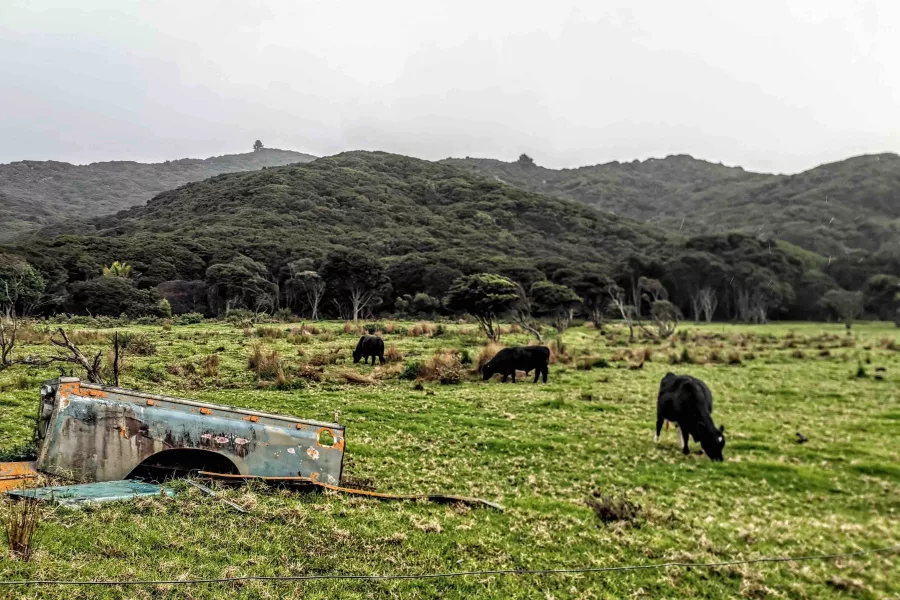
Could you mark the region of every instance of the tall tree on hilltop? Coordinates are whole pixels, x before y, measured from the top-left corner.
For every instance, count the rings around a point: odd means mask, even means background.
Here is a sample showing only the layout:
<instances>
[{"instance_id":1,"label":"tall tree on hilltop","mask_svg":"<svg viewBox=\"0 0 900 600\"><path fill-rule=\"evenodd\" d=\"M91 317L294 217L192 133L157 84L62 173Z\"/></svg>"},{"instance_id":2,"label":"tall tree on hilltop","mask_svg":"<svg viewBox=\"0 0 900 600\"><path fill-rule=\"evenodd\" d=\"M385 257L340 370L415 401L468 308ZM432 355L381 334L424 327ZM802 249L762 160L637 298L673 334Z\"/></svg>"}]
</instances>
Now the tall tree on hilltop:
<instances>
[{"instance_id":1,"label":"tall tree on hilltop","mask_svg":"<svg viewBox=\"0 0 900 600\"><path fill-rule=\"evenodd\" d=\"M262 150L264 147L262 142L258 139L253 143L253 148L254 152L258 152Z\"/></svg>"}]
</instances>

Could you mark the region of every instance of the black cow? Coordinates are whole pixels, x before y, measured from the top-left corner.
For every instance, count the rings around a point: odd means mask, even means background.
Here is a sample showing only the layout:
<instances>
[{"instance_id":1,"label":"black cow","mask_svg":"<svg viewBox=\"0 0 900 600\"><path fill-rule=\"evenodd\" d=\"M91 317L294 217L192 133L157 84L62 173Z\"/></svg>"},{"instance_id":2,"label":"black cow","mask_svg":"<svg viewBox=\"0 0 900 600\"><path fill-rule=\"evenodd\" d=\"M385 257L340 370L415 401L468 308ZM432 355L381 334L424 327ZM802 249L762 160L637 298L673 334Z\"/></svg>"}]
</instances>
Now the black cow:
<instances>
[{"instance_id":1,"label":"black cow","mask_svg":"<svg viewBox=\"0 0 900 600\"><path fill-rule=\"evenodd\" d=\"M520 370L526 373L535 370L534 384L542 375L543 383L547 382L550 353L549 348L542 346L522 346L502 349L488 362L482 368L483 380L487 381L495 374L503 374L502 382L506 382L508 377L512 375L512 382L516 383L516 371Z\"/></svg>"},{"instance_id":2,"label":"black cow","mask_svg":"<svg viewBox=\"0 0 900 600\"><path fill-rule=\"evenodd\" d=\"M656 432L655 441L659 441L660 432L665 421L678 423L680 443L684 454L689 454L688 443L690 437L700 444L703 450L709 458L715 461L723 460L722 451L725 445L724 426L716 428L711 416L712 410L712 394L704 382L691 376L674 374L670 372L663 377L658 395Z\"/></svg>"},{"instance_id":3,"label":"black cow","mask_svg":"<svg viewBox=\"0 0 900 600\"><path fill-rule=\"evenodd\" d=\"M382 339L376 336L368 335L364 335L360 339L355 350L353 352L353 360L355 365L362 358L365 364L368 364L368 358L371 357L374 366L376 357L380 360L380 364L385 364L384 353L384 343Z\"/></svg>"}]
</instances>

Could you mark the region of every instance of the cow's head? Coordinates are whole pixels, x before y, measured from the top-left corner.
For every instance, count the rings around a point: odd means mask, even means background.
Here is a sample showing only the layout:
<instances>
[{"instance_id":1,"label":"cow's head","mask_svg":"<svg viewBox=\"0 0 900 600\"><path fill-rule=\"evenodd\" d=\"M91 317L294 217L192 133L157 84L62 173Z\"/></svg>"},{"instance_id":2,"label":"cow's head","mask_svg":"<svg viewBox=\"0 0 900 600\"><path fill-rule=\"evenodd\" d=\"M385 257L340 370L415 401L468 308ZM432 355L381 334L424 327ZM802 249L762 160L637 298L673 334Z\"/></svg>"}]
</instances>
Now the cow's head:
<instances>
[{"instance_id":1,"label":"cow's head","mask_svg":"<svg viewBox=\"0 0 900 600\"><path fill-rule=\"evenodd\" d=\"M357 350L352 351L353 359L354 364L357 364L361 357L361 353Z\"/></svg>"},{"instance_id":2,"label":"cow's head","mask_svg":"<svg viewBox=\"0 0 900 600\"><path fill-rule=\"evenodd\" d=\"M705 454L713 461L723 461L723 451L725 444L725 438L724 433L725 429L724 424L717 429L713 431L701 441L701 446Z\"/></svg>"},{"instance_id":3,"label":"cow's head","mask_svg":"<svg viewBox=\"0 0 900 600\"><path fill-rule=\"evenodd\" d=\"M494 374L494 369L490 362L486 363L481 369L482 376L484 381L489 380Z\"/></svg>"}]
</instances>

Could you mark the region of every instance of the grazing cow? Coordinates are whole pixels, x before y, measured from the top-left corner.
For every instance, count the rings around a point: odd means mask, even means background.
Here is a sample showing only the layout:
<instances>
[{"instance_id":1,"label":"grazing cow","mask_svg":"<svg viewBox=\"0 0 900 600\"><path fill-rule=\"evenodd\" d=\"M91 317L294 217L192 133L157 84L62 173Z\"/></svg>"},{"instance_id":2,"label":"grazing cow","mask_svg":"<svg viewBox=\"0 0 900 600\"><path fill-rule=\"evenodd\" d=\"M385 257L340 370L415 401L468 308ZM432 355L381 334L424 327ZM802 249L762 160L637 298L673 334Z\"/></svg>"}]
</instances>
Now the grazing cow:
<instances>
[{"instance_id":1,"label":"grazing cow","mask_svg":"<svg viewBox=\"0 0 900 600\"><path fill-rule=\"evenodd\" d=\"M353 360L355 365L362 358L365 364L368 364L368 358L371 357L374 366L376 357L380 360L380 364L385 364L384 353L384 342L380 337L369 335L363 335L360 339L355 350L353 352Z\"/></svg>"},{"instance_id":2,"label":"grazing cow","mask_svg":"<svg viewBox=\"0 0 900 600\"><path fill-rule=\"evenodd\" d=\"M512 382L516 383L516 370L524 371L527 375L531 370L535 370L534 384L542 375L543 383L547 383L550 352L549 348L542 346L521 346L502 349L488 362L482 368L483 380L487 381L495 374L503 375L502 382L506 382L508 377L512 375Z\"/></svg>"},{"instance_id":3,"label":"grazing cow","mask_svg":"<svg viewBox=\"0 0 900 600\"><path fill-rule=\"evenodd\" d=\"M689 454L688 443L690 437L699 442L706 455L713 461L723 461L722 451L725 445L724 426L717 429L711 417L712 409L712 395L708 387L700 380L690 376L674 374L670 372L662 379L658 397L656 431L655 441L659 441L660 432L665 421L678 423L680 441L684 455Z\"/></svg>"}]
</instances>

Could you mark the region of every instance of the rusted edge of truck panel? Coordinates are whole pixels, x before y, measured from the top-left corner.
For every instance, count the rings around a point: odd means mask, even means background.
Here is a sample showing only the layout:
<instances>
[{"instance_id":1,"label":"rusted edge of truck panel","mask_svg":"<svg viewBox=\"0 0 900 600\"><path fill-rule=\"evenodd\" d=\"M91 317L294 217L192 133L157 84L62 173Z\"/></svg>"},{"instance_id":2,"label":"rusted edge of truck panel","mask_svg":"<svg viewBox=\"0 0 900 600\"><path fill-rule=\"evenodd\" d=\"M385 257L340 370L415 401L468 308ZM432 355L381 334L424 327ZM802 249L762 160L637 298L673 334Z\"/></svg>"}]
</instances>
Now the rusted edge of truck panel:
<instances>
[{"instance_id":1,"label":"rusted edge of truck panel","mask_svg":"<svg viewBox=\"0 0 900 600\"><path fill-rule=\"evenodd\" d=\"M129 389L82 382L76 378L62 378L61 382L65 383L80 382L80 390L87 390L86 396L105 397L109 393L116 393L124 396L185 405L197 408L204 408L214 411L222 411L244 416L252 416L299 424L336 429L343 431L344 427L340 424L267 413L226 405L199 402L182 398L164 395L152 394Z\"/></svg>"},{"instance_id":2,"label":"rusted edge of truck panel","mask_svg":"<svg viewBox=\"0 0 900 600\"><path fill-rule=\"evenodd\" d=\"M36 463L32 461L27 461L23 462L0 462L0 491L4 491L14 489L21 486L29 480L37 478L38 472L36 469Z\"/></svg>"}]
</instances>

